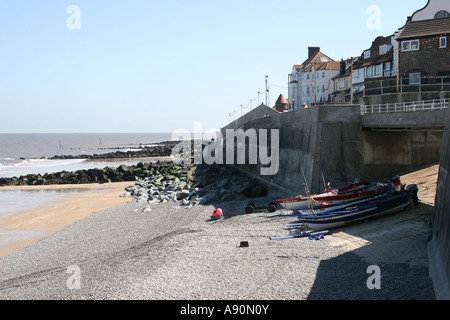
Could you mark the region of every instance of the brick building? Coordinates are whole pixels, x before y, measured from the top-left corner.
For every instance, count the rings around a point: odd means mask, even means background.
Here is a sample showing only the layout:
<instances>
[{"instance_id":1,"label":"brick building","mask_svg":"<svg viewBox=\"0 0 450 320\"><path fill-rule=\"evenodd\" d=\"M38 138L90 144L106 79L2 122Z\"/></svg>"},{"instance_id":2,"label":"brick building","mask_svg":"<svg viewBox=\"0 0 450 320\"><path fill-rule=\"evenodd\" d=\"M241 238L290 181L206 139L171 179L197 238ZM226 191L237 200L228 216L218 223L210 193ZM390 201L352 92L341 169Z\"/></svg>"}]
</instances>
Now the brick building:
<instances>
[{"instance_id":1,"label":"brick building","mask_svg":"<svg viewBox=\"0 0 450 320\"><path fill-rule=\"evenodd\" d=\"M429 91L439 91L434 84L438 85L443 82L450 82L450 47L448 43L450 39L450 17L445 17L416 21L411 21L407 23L402 33L397 39L399 43L399 77L403 85L426 85L422 87Z\"/></svg>"}]
</instances>

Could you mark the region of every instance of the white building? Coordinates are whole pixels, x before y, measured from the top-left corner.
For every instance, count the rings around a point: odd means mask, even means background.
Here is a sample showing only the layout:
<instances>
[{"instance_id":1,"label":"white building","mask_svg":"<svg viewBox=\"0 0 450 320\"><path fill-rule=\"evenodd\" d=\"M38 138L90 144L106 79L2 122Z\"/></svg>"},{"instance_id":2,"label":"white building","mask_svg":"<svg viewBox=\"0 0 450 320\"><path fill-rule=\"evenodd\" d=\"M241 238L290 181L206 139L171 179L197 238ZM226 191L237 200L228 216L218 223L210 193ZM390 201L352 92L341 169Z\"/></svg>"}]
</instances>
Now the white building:
<instances>
[{"instance_id":1,"label":"white building","mask_svg":"<svg viewBox=\"0 0 450 320\"><path fill-rule=\"evenodd\" d=\"M301 108L302 104L313 105L323 103L330 100L332 92L334 91L332 78L338 74L339 74L340 63L335 61L321 52L319 47L308 47L308 58L300 65L294 65L292 71L289 75L290 79L289 84L289 100L291 103L291 110Z\"/></svg>"}]
</instances>

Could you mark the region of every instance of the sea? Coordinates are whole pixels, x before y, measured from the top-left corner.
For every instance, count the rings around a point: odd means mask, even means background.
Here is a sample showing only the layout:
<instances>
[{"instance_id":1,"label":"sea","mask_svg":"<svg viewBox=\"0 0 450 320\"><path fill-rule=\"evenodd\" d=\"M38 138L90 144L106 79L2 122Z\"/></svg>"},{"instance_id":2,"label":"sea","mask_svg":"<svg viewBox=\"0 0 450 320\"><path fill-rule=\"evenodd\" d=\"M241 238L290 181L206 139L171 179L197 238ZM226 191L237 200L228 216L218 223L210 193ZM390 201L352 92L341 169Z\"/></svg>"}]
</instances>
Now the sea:
<instances>
[{"instance_id":1,"label":"sea","mask_svg":"<svg viewBox=\"0 0 450 320\"><path fill-rule=\"evenodd\" d=\"M140 161L134 160L126 161L122 159L115 159L111 161L95 161L84 159L66 159L50 160L51 157L59 155L86 155L101 154L119 151L123 152L137 150L143 146L154 146L161 142L171 140L171 133L106 133L102 134L82 133L71 134L67 133L63 134L53 134L0 134L0 177L17 177L28 174L42 174L63 171L74 171L82 169L112 167L124 164L132 165Z\"/></svg>"},{"instance_id":2,"label":"sea","mask_svg":"<svg viewBox=\"0 0 450 320\"><path fill-rule=\"evenodd\" d=\"M62 159L52 160L48 158L58 155L86 155L101 154L119 151L137 150L142 146L155 146L161 142L171 140L171 133L94 133L59 134L54 133L50 134L0 134L0 177L18 177L22 175L51 173L63 171L74 171L84 169L114 167L122 165L135 165L143 159L116 159L98 160L76 159ZM4 190L0 189L0 215L14 213L39 207L56 200L63 198L76 191L70 190L47 190L43 189L29 190ZM0 241L5 231L0 229Z\"/></svg>"}]
</instances>

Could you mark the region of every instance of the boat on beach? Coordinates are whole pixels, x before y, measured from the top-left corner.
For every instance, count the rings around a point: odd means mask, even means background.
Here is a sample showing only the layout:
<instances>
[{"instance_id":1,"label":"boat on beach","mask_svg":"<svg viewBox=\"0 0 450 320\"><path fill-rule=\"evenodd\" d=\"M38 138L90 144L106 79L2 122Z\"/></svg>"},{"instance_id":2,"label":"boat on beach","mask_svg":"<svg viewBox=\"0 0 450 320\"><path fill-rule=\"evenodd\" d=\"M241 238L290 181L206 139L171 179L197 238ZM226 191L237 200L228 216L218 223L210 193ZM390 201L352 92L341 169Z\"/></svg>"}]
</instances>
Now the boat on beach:
<instances>
[{"instance_id":1,"label":"boat on beach","mask_svg":"<svg viewBox=\"0 0 450 320\"><path fill-rule=\"evenodd\" d=\"M385 192L391 183L398 189L400 188L401 184L399 177L396 174L389 179L374 183L356 182L340 189L326 189L322 194L310 195L302 195L291 198L274 200L286 210L291 210L314 207L323 204L329 205L332 204L340 204L358 200L377 195Z\"/></svg>"},{"instance_id":2,"label":"boat on beach","mask_svg":"<svg viewBox=\"0 0 450 320\"><path fill-rule=\"evenodd\" d=\"M375 198L370 198L363 201L353 202L348 203L347 206L334 210L323 212L318 212L299 216L299 223L304 223L310 228L317 231L331 229L361 220L380 216L404 210L413 202L413 196L417 197L417 185L409 185L406 189L402 186L400 190L393 189L389 190Z\"/></svg>"},{"instance_id":3,"label":"boat on beach","mask_svg":"<svg viewBox=\"0 0 450 320\"><path fill-rule=\"evenodd\" d=\"M350 202L354 205L358 204L363 203L369 200L374 200L385 197L385 192L380 192L375 194L371 194L367 196L361 197L352 201L344 201L331 203L327 203L323 202L318 205L298 208L293 211L296 212L298 216L313 214L323 213L327 212L334 211L348 207Z\"/></svg>"}]
</instances>

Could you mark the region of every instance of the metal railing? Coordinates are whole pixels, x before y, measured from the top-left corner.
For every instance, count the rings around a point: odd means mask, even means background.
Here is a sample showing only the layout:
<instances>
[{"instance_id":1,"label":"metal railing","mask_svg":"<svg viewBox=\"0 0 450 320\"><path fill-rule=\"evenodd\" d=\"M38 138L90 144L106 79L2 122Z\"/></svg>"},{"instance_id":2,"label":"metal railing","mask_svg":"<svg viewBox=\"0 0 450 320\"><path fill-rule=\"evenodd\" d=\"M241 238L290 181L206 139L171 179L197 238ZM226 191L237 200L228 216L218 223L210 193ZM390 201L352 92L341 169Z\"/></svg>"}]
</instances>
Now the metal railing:
<instances>
[{"instance_id":1,"label":"metal railing","mask_svg":"<svg viewBox=\"0 0 450 320\"><path fill-rule=\"evenodd\" d=\"M450 99L435 99L431 100L427 100L409 102L395 103L383 104L361 105L361 114L372 113L378 113L401 112L408 112L423 111L438 110L447 109L450 103Z\"/></svg>"}]
</instances>

